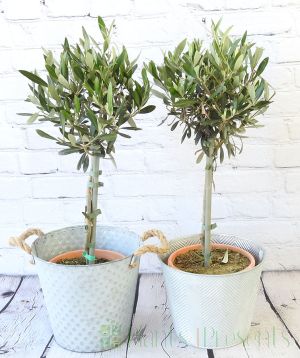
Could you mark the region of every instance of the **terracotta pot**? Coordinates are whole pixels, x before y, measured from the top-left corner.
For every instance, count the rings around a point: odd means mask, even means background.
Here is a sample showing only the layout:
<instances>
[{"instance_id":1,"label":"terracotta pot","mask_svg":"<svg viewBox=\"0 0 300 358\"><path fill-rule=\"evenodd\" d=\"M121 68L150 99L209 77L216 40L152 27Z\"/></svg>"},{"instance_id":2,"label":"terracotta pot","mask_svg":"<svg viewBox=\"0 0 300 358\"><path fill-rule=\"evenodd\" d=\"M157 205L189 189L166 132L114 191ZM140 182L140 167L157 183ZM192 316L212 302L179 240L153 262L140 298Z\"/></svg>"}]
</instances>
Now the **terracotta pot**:
<instances>
[{"instance_id":1,"label":"terracotta pot","mask_svg":"<svg viewBox=\"0 0 300 358\"><path fill-rule=\"evenodd\" d=\"M226 250L227 249L241 254L249 259L249 265L244 269L242 271L248 270L254 267L255 265L255 260L252 254L245 250L239 247L225 244L219 244L215 243L211 245L212 249L212 250L217 249L222 249ZM176 268L178 269L174 263L175 259L178 255L183 254L187 252L195 249L200 250L202 246L201 244L193 244L195 245L191 245L183 247L177 250L170 255L167 262L170 267Z\"/></svg>"},{"instance_id":2,"label":"terracotta pot","mask_svg":"<svg viewBox=\"0 0 300 358\"><path fill-rule=\"evenodd\" d=\"M109 250L95 249L95 254L96 258L101 259L105 259L109 261L119 260L124 258L126 257L122 254L114 251ZM49 262L56 263L61 260L65 259L69 259L78 258L82 257L83 250L75 250L73 251L68 251L59 255L56 256L49 260Z\"/></svg>"}]
</instances>

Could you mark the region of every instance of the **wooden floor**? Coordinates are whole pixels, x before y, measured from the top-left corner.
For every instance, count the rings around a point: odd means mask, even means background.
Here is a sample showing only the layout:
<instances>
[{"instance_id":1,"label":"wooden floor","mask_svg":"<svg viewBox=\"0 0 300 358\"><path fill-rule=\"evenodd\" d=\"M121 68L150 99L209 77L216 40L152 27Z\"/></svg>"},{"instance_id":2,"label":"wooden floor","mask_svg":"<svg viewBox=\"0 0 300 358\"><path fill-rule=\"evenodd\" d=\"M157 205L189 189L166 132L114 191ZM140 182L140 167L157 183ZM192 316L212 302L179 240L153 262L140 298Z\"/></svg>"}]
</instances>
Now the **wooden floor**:
<instances>
[{"instance_id":1,"label":"wooden floor","mask_svg":"<svg viewBox=\"0 0 300 358\"><path fill-rule=\"evenodd\" d=\"M260 291L249 337L243 344L228 349L208 350L195 348L187 346L178 340L174 331L165 291L163 277L159 274L143 274L139 280L139 293L132 322L131 335L130 340L114 350L95 354L80 354L64 350L57 345L53 337L37 276L0 276L0 355L7 357L34 358L38 357L57 358L97 357L106 358L164 358L168 357L177 358L203 357L230 358L266 358L277 357L296 358L300 357L300 271L275 271L263 273Z\"/></svg>"}]
</instances>

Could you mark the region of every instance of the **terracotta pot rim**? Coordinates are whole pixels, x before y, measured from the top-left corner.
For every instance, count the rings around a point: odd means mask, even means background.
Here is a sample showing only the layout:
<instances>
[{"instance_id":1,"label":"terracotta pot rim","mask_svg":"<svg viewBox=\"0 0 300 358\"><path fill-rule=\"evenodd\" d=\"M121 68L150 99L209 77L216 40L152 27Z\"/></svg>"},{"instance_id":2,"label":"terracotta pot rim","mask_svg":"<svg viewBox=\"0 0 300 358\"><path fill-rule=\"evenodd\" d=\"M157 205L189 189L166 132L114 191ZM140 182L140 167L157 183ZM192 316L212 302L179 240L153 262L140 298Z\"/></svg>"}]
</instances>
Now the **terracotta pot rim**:
<instances>
[{"instance_id":1,"label":"terracotta pot rim","mask_svg":"<svg viewBox=\"0 0 300 358\"><path fill-rule=\"evenodd\" d=\"M249 252L237 246L226 244L212 243L212 249L216 249L219 248L224 249L228 249L232 251L238 252L249 259L249 264L246 268L242 270L237 272L238 273L242 272L247 271L255 267L256 264L254 256ZM169 257L167 262L168 266L169 266L177 270L184 272L184 271L177 268L174 263L175 258L179 255L194 249L198 249L202 247L202 244L195 244L186 246L183 247L178 249L172 253ZM197 275L201 275L203 274L199 274ZM223 274L221 275L225 275L227 274ZM215 275L210 275L213 276Z\"/></svg>"},{"instance_id":2,"label":"terracotta pot rim","mask_svg":"<svg viewBox=\"0 0 300 358\"><path fill-rule=\"evenodd\" d=\"M101 265L113 262L122 260L126 258L126 256L116 251L100 249L95 249L95 254L96 258L103 258L108 259L108 261L103 263L94 264L93 266L96 265ZM73 250L65 252L61 254L57 255L49 260L47 261L50 263L57 264L57 261L66 258L71 258L69 257L76 258L81 257L84 250L80 249L78 250ZM88 265L68 265L68 267L72 266L77 267L84 267Z\"/></svg>"}]
</instances>

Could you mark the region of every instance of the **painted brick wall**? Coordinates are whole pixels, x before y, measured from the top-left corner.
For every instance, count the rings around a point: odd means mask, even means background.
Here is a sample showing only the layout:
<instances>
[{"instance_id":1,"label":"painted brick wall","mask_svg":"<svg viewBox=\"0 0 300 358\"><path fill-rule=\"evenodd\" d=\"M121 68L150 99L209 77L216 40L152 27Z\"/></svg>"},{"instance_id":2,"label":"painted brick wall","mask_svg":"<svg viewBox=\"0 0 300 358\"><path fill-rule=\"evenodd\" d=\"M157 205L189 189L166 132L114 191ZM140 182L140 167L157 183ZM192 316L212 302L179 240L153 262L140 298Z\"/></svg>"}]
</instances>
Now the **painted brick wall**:
<instances>
[{"instance_id":1,"label":"painted brick wall","mask_svg":"<svg viewBox=\"0 0 300 358\"><path fill-rule=\"evenodd\" d=\"M141 51L140 62L150 59L162 61L162 51L175 46L181 39L197 37L207 38L210 21L223 15L223 26L234 25L233 34L240 34L246 29L253 40L265 48L270 61L267 77L277 92L275 102L262 120L264 127L249 131L243 154L219 167L215 180L213 216L218 223L218 232L234 233L272 247L295 246L300 250L300 24L300 0L211 0L207 1L167 0L111 0L107 1L93 0L1 0L0 5L0 247L7 247L7 238L22 231L26 227L35 225L46 231L70 225L82 223L86 176L76 171L76 157L58 157L56 145L35 135L35 125L28 126L16 113L31 110L24 100L27 94L27 82L18 74L17 69L42 69L42 47L58 50L65 35L72 41L78 40L82 24L95 38L99 38L96 17L101 14L108 22L115 18L117 26L114 42L127 45L133 57ZM199 232L200 228L203 175L202 166L195 164L193 142L180 144L180 133L170 132L167 126L156 127L165 116L165 109L153 98L152 103L157 104L157 110L137 122L144 130L134 134L132 139L119 141L116 159L118 166L117 171L108 160L102 163L105 185L100 198L103 213L102 222L130 228L139 233L148 228L161 228L169 238ZM144 268L155 269L158 263L152 256L144 259Z\"/></svg>"}]
</instances>

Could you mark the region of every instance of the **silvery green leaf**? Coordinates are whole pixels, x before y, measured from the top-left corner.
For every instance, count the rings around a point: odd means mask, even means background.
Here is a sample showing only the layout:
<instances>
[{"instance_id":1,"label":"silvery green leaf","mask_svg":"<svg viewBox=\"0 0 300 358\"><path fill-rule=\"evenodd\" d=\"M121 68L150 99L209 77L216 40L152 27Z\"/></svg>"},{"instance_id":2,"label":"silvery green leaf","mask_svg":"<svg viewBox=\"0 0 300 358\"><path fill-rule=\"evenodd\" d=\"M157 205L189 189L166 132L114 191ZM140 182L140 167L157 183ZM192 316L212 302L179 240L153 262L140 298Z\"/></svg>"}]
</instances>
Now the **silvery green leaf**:
<instances>
[{"instance_id":1,"label":"silvery green leaf","mask_svg":"<svg viewBox=\"0 0 300 358\"><path fill-rule=\"evenodd\" d=\"M256 71L256 76L260 76L265 69L266 65L267 66L269 59L268 57L264 59L259 65Z\"/></svg>"},{"instance_id":2,"label":"silvery green leaf","mask_svg":"<svg viewBox=\"0 0 300 358\"><path fill-rule=\"evenodd\" d=\"M89 51L88 53L87 51L85 60L87 65L90 69L92 69L94 68L94 60L93 56Z\"/></svg>"},{"instance_id":3,"label":"silvery green leaf","mask_svg":"<svg viewBox=\"0 0 300 358\"><path fill-rule=\"evenodd\" d=\"M112 115L113 113L113 102L112 85L110 81L108 88L107 95L107 109L109 114Z\"/></svg>"},{"instance_id":4,"label":"silvery green leaf","mask_svg":"<svg viewBox=\"0 0 300 358\"><path fill-rule=\"evenodd\" d=\"M28 119L27 122L29 124L31 124L38 118L39 114L37 113L32 114Z\"/></svg>"},{"instance_id":5,"label":"silvery green leaf","mask_svg":"<svg viewBox=\"0 0 300 358\"><path fill-rule=\"evenodd\" d=\"M185 39L179 43L174 52L174 57L177 58L180 56L184 49L186 45L187 40Z\"/></svg>"},{"instance_id":6,"label":"silvery green leaf","mask_svg":"<svg viewBox=\"0 0 300 358\"><path fill-rule=\"evenodd\" d=\"M68 82L60 73L58 76L58 80L65 88L69 89L70 87Z\"/></svg>"},{"instance_id":7,"label":"silvery green leaf","mask_svg":"<svg viewBox=\"0 0 300 358\"><path fill-rule=\"evenodd\" d=\"M36 131L39 136L49 139L54 140L56 140L56 138L43 131L39 129L36 130Z\"/></svg>"},{"instance_id":8,"label":"silvery green leaf","mask_svg":"<svg viewBox=\"0 0 300 358\"><path fill-rule=\"evenodd\" d=\"M48 84L42 79L37 75L28 71L22 70L18 71L24 76L31 80L33 82L42 86L45 86L45 88Z\"/></svg>"},{"instance_id":9,"label":"silvery green leaf","mask_svg":"<svg viewBox=\"0 0 300 358\"><path fill-rule=\"evenodd\" d=\"M201 152L198 156L196 160L196 163L199 164L202 160L204 156L205 153L202 151Z\"/></svg>"},{"instance_id":10,"label":"silvery green leaf","mask_svg":"<svg viewBox=\"0 0 300 358\"><path fill-rule=\"evenodd\" d=\"M131 127L136 128L137 126L134 120L130 117L128 120L128 124L129 123Z\"/></svg>"},{"instance_id":11,"label":"silvery green leaf","mask_svg":"<svg viewBox=\"0 0 300 358\"><path fill-rule=\"evenodd\" d=\"M255 89L253 84L248 84L247 89L249 94L252 101L253 103L255 100Z\"/></svg>"},{"instance_id":12,"label":"silvery green leaf","mask_svg":"<svg viewBox=\"0 0 300 358\"><path fill-rule=\"evenodd\" d=\"M72 145L75 146L76 144L76 139L74 135L69 133L68 136L68 138Z\"/></svg>"},{"instance_id":13,"label":"silvery green leaf","mask_svg":"<svg viewBox=\"0 0 300 358\"><path fill-rule=\"evenodd\" d=\"M228 248L225 252L224 256L221 262L224 264L227 264L229 260L229 253Z\"/></svg>"},{"instance_id":14,"label":"silvery green leaf","mask_svg":"<svg viewBox=\"0 0 300 358\"><path fill-rule=\"evenodd\" d=\"M244 56L245 55L240 55L237 59L234 65L234 69L235 71L239 70L243 62Z\"/></svg>"}]
</instances>

